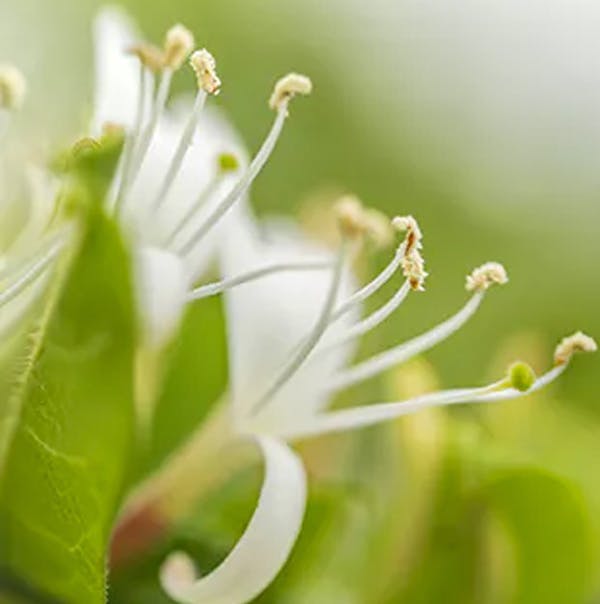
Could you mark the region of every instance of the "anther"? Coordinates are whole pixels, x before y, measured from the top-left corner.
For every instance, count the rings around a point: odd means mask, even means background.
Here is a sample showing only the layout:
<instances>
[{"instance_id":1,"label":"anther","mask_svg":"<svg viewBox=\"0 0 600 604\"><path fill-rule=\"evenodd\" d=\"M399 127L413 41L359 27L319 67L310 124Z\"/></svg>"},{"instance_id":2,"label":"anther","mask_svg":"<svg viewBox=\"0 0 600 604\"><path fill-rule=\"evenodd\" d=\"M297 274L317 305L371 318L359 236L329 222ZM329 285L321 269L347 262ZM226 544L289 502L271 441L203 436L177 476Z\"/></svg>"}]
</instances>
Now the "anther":
<instances>
[{"instance_id":1,"label":"anther","mask_svg":"<svg viewBox=\"0 0 600 604\"><path fill-rule=\"evenodd\" d=\"M392 225L396 230L407 233L401 247L403 252L402 267L403 273L414 291L424 291L424 283L428 274L425 270L424 260L420 251L422 248L422 233L417 222L411 215L402 217L398 216L392 220Z\"/></svg>"},{"instance_id":2,"label":"anther","mask_svg":"<svg viewBox=\"0 0 600 604\"><path fill-rule=\"evenodd\" d=\"M195 45L193 34L181 24L177 24L168 31L165 37L164 48L164 65L168 68L174 71L178 70L183 64L192 51Z\"/></svg>"},{"instance_id":3,"label":"anther","mask_svg":"<svg viewBox=\"0 0 600 604\"><path fill-rule=\"evenodd\" d=\"M597 344L594 339L580 331L579 331L569 336L564 338L557 346L555 350L554 357L555 365L563 365L569 362L573 354L580 352L595 352L597 349Z\"/></svg>"},{"instance_id":4,"label":"anther","mask_svg":"<svg viewBox=\"0 0 600 604\"><path fill-rule=\"evenodd\" d=\"M11 65L0 65L0 109L15 110L21 108L26 92L27 86L26 81L22 73L15 67Z\"/></svg>"},{"instance_id":5,"label":"anther","mask_svg":"<svg viewBox=\"0 0 600 604\"><path fill-rule=\"evenodd\" d=\"M280 110L286 107L290 99L299 94L305 96L310 94L313 88L312 81L307 76L294 73L290 73L278 80L275 86L269 101L269 106L274 110Z\"/></svg>"},{"instance_id":6,"label":"anther","mask_svg":"<svg viewBox=\"0 0 600 604\"><path fill-rule=\"evenodd\" d=\"M339 199L335 205L335 210L337 217L340 230L344 236L351 240L359 239L364 236L368 237L377 245L383 247L389 243L392 238L392 232L389 219L382 213L376 210L364 207L362 203L357 197L350 195L346 195Z\"/></svg>"},{"instance_id":7,"label":"anther","mask_svg":"<svg viewBox=\"0 0 600 604\"><path fill-rule=\"evenodd\" d=\"M130 47L127 52L137 57L142 65L154 73L160 72L165 67L165 53L159 48L153 45L145 43L141 43Z\"/></svg>"},{"instance_id":8,"label":"anther","mask_svg":"<svg viewBox=\"0 0 600 604\"><path fill-rule=\"evenodd\" d=\"M492 284L504 284L508 282L508 277L505 268L500 264L496 262L488 262L473 270L471 274L466 279L466 287L467 291L478 291L482 292L487 290Z\"/></svg>"},{"instance_id":9,"label":"anther","mask_svg":"<svg viewBox=\"0 0 600 604\"><path fill-rule=\"evenodd\" d=\"M221 82L216 72L216 62L212 54L205 49L194 51L190 58L190 64L196 75L198 88L209 94L216 95L220 92Z\"/></svg>"}]
</instances>

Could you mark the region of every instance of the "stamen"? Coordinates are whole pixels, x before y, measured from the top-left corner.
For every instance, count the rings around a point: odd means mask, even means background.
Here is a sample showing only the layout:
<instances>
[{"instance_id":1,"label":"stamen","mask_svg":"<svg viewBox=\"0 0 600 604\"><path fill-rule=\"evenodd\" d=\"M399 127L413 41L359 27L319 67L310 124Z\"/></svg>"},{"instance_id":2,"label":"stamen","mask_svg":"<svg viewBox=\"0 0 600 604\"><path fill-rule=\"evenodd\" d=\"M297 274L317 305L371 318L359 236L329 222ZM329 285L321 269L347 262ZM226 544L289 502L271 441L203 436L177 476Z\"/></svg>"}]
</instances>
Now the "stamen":
<instances>
[{"instance_id":1,"label":"stamen","mask_svg":"<svg viewBox=\"0 0 600 604\"><path fill-rule=\"evenodd\" d=\"M508 282L508 276L503 266L496 262L488 262L475 269L466 279L466 287L467 291L484 291L494 284L504 284Z\"/></svg>"},{"instance_id":2,"label":"stamen","mask_svg":"<svg viewBox=\"0 0 600 604\"><path fill-rule=\"evenodd\" d=\"M294 94L290 93L278 104L276 118L270 131L262 146L245 173L230 192L196 230L192 236L182 248L182 254L188 254L196 244L227 212L240 198L247 190L262 169L272 153L281 134L287 115L287 105Z\"/></svg>"},{"instance_id":3,"label":"stamen","mask_svg":"<svg viewBox=\"0 0 600 604\"><path fill-rule=\"evenodd\" d=\"M141 66L148 69L152 73L159 73L165 66L165 56L163 51L159 48L153 45L146 43L141 43L133 46L128 49L128 53L133 55L139 59Z\"/></svg>"},{"instance_id":4,"label":"stamen","mask_svg":"<svg viewBox=\"0 0 600 604\"><path fill-rule=\"evenodd\" d=\"M115 188L115 193L111 204L116 214L120 212L125 199L126 187L131 169L135 151L142 128L145 116L145 109L146 99L153 84L153 68L148 66L140 56L139 87L139 93L137 103L135 120L133 129L125 141L122 159L118 171L118 187Z\"/></svg>"},{"instance_id":5,"label":"stamen","mask_svg":"<svg viewBox=\"0 0 600 604\"><path fill-rule=\"evenodd\" d=\"M221 83L216 74L216 64L214 58L207 50L204 49L193 53L190 62L196 74L198 83L198 90L192 111L165 177L163 184L151 206L154 210L158 209L167 197L180 170L195 133L208 94L218 94Z\"/></svg>"},{"instance_id":6,"label":"stamen","mask_svg":"<svg viewBox=\"0 0 600 604\"><path fill-rule=\"evenodd\" d=\"M207 95L206 90L200 89L197 93L192 111L190 116L170 164L161 187L151 206L153 211L158 210L167 197L181 168L186 154L190 146L206 101Z\"/></svg>"},{"instance_id":7,"label":"stamen","mask_svg":"<svg viewBox=\"0 0 600 604\"><path fill-rule=\"evenodd\" d=\"M350 250L349 241L344 237L340 246L332 276L330 287L320 314L312 330L302 342L271 385L264 394L251 408L252 415L258 413L298 370L316 346L329 325L330 319L341 284L344 266Z\"/></svg>"},{"instance_id":8,"label":"stamen","mask_svg":"<svg viewBox=\"0 0 600 604\"><path fill-rule=\"evenodd\" d=\"M338 391L374 376L392 366L400 364L438 344L463 326L466 322L475 312L483 299L483 295L490 283L484 287L478 286L474 295L458 313L438 326L421 335L405 343L377 355L334 377L327 387L327 391ZM407 238L399 248L403 259L414 250L418 251L421 235L417 223L410 217L400 219L396 219L394 223L397 228L406 227L407 233ZM495 282L505 283L508 279L504 269L500 272L497 267L501 267L493 262L488 265L475 270L472 275L488 275L489 283L494 280L488 273L495 277ZM493 270L488 271L489 265L493 265ZM477 282L481 284L482 280L478 278ZM409 282L411 275L406 275Z\"/></svg>"},{"instance_id":9,"label":"stamen","mask_svg":"<svg viewBox=\"0 0 600 604\"><path fill-rule=\"evenodd\" d=\"M402 266L404 275L409 282L413 290L418 291L424 291L424 283L428 274L425 270L424 265L424 260L420 252L422 248L422 234L417 222L412 216L407 216L403 217L395 217L392 222L393 226L399 231L406 231L406 237L403 246L404 256L402 262Z\"/></svg>"},{"instance_id":10,"label":"stamen","mask_svg":"<svg viewBox=\"0 0 600 604\"><path fill-rule=\"evenodd\" d=\"M276 83L272 94L269 101L269 106L274 110L287 112L287 108L290 100L298 94L306 96L311 94L313 88L311 79L304 75L294 73L290 73L280 79Z\"/></svg>"},{"instance_id":11,"label":"stamen","mask_svg":"<svg viewBox=\"0 0 600 604\"><path fill-rule=\"evenodd\" d=\"M194 48L195 43L193 34L181 24L177 24L168 31L165 37L164 48L164 63L167 68L173 71L179 70Z\"/></svg>"},{"instance_id":12,"label":"stamen","mask_svg":"<svg viewBox=\"0 0 600 604\"><path fill-rule=\"evenodd\" d=\"M127 175L127 180L124 195L133 184L140 170L167 102L174 72L181 68L183 64L193 49L194 39L190 31L181 25L176 25L167 32L164 43L162 75L153 108L150 120L134 152L135 160L132 167L131 174Z\"/></svg>"},{"instance_id":13,"label":"stamen","mask_svg":"<svg viewBox=\"0 0 600 604\"><path fill-rule=\"evenodd\" d=\"M222 293L237 286L251 282L270 275L282 272L299 271L311 271L332 268L331 262L323 261L318 261L310 262L306 261L304 262L294 262L275 264L251 271L241 275L202 286L195 289L190 292L187 297L188 302L201 299Z\"/></svg>"},{"instance_id":14,"label":"stamen","mask_svg":"<svg viewBox=\"0 0 600 604\"><path fill-rule=\"evenodd\" d=\"M597 352L597 345L594 339L580 331L579 331L569 336L564 338L557 346L555 350L554 357L555 365L559 366L568 364L574 354L581 352Z\"/></svg>"},{"instance_id":15,"label":"stamen","mask_svg":"<svg viewBox=\"0 0 600 604\"><path fill-rule=\"evenodd\" d=\"M19 109L22 105L27 89L27 83L22 73L15 67L11 65L0 65L0 109L4 109L10 111Z\"/></svg>"},{"instance_id":16,"label":"stamen","mask_svg":"<svg viewBox=\"0 0 600 604\"><path fill-rule=\"evenodd\" d=\"M144 130L134 151L134 159L131 171L125 184L124 195L126 195L136 179L142 166L159 122L164 110L169 94L174 71L169 67L164 67L154 102L149 122Z\"/></svg>"},{"instance_id":17,"label":"stamen","mask_svg":"<svg viewBox=\"0 0 600 604\"><path fill-rule=\"evenodd\" d=\"M402 247L400 246L392 259L386 266L375 278L345 300L332 314L330 322L331 324L340 318L355 306L363 302L383 287L396 272L401 265L404 254Z\"/></svg>"},{"instance_id":18,"label":"stamen","mask_svg":"<svg viewBox=\"0 0 600 604\"><path fill-rule=\"evenodd\" d=\"M224 176L235 171L239 168L239 163L237 159L234 155L227 153L219 155L217 162L217 173L199 194L196 200L179 220L170 234L165 241L165 245L171 245L177 237L194 216L201 208L217 191L223 180Z\"/></svg>"},{"instance_id":19,"label":"stamen","mask_svg":"<svg viewBox=\"0 0 600 604\"><path fill-rule=\"evenodd\" d=\"M393 232L388 218L382 213L376 210L365 208L360 200L354 196L348 195L341 198L336 204L336 212L341 231L350 239L355 239L363 237L368 237L377 245L381 247L388 245L393 238Z\"/></svg>"},{"instance_id":20,"label":"stamen","mask_svg":"<svg viewBox=\"0 0 600 604\"><path fill-rule=\"evenodd\" d=\"M372 377L392 367L405 362L411 358L433 347L460 329L475 313L483 299L483 292L476 292L459 312L439 325L419 336L412 339L407 342L383 352L333 377L327 386L325 391L332 392L339 391Z\"/></svg>"},{"instance_id":21,"label":"stamen","mask_svg":"<svg viewBox=\"0 0 600 604\"><path fill-rule=\"evenodd\" d=\"M221 82L216 72L216 62L212 54L205 49L201 49L194 52L190 58L190 63L196 75L197 79L198 88L205 91L208 94L216 95L220 92Z\"/></svg>"},{"instance_id":22,"label":"stamen","mask_svg":"<svg viewBox=\"0 0 600 604\"><path fill-rule=\"evenodd\" d=\"M412 288L411 283L407 280L403 284L389 301L361 321L351 327L339 338L330 342L323 342L322 346L319 348L319 352L324 352L345 344L367 333L385 321L402 303Z\"/></svg>"},{"instance_id":23,"label":"stamen","mask_svg":"<svg viewBox=\"0 0 600 604\"><path fill-rule=\"evenodd\" d=\"M434 407L468 403L494 403L519 398L538 391L558 378L569 364L558 365L530 383L530 374L518 389L508 378L479 388L469 388L445 390L424 395L403 401L380 403L325 413L303 425L291 427L288 431L278 434L282 438L290 439L318 435L369 426ZM521 372L523 367L515 371Z\"/></svg>"}]
</instances>

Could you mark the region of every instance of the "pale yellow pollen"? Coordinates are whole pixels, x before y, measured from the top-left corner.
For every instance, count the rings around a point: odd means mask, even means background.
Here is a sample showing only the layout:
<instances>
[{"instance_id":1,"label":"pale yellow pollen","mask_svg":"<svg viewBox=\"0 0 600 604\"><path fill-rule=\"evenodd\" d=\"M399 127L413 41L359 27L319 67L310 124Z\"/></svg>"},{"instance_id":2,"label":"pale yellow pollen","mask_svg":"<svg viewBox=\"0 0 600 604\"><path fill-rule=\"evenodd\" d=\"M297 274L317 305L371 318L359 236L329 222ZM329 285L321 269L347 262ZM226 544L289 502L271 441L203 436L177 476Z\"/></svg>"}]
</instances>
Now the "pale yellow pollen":
<instances>
[{"instance_id":1,"label":"pale yellow pollen","mask_svg":"<svg viewBox=\"0 0 600 604\"><path fill-rule=\"evenodd\" d=\"M348 195L341 198L335 203L335 209L340 229L345 236L352 239L362 236L366 230L366 224L363 205L359 199L353 196Z\"/></svg>"},{"instance_id":2,"label":"pale yellow pollen","mask_svg":"<svg viewBox=\"0 0 600 604\"><path fill-rule=\"evenodd\" d=\"M0 108L11 110L19 109L22 105L27 89L27 84L22 72L12 65L0 65Z\"/></svg>"},{"instance_id":3,"label":"pale yellow pollen","mask_svg":"<svg viewBox=\"0 0 600 604\"><path fill-rule=\"evenodd\" d=\"M466 287L467 291L484 291L494 284L504 284L508 282L508 277L505 268L500 264L496 262L487 262L474 270L466 279Z\"/></svg>"},{"instance_id":4,"label":"pale yellow pollen","mask_svg":"<svg viewBox=\"0 0 600 604\"><path fill-rule=\"evenodd\" d=\"M216 62L212 54L206 48L193 52L190 58L190 63L196 75L199 90L202 89L209 94L215 95L219 93L221 85L221 81L218 76L216 70Z\"/></svg>"},{"instance_id":5,"label":"pale yellow pollen","mask_svg":"<svg viewBox=\"0 0 600 604\"><path fill-rule=\"evenodd\" d=\"M403 253L402 266L403 273L405 277L414 291L424 291L424 284L428 274L425 269L425 265L423 257L420 250L422 249L422 233L417 222L414 217L410 216L397 216L392 221L392 226L398 231L407 233L401 247Z\"/></svg>"},{"instance_id":6,"label":"pale yellow pollen","mask_svg":"<svg viewBox=\"0 0 600 604\"><path fill-rule=\"evenodd\" d=\"M156 73L163 69L165 65L165 55L162 49L150 44L145 43L141 43L130 47L127 52L137 57L143 66Z\"/></svg>"},{"instance_id":7,"label":"pale yellow pollen","mask_svg":"<svg viewBox=\"0 0 600 604\"><path fill-rule=\"evenodd\" d=\"M312 92L313 86L310 78L304 75L294 73L290 73L278 80L275 86L269 101L269 105L273 110L278 110L286 106L290 99L297 95L308 95Z\"/></svg>"},{"instance_id":8,"label":"pale yellow pollen","mask_svg":"<svg viewBox=\"0 0 600 604\"><path fill-rule=\"evenodd\" d=\"M564 338L556 347L554 355L554 361L556 365L561 365L567 363L574 354L578 352L595 352L597 349L597 344L593 338L579 331L569 336Z\"/></svg>"},{"instance_id":9,"label":"pale yellow pollen","mask_svg":"<svg viewBox=\"0 0 600 604\"><path fill-rule=\"evenodd\" d=\"M168 31L165 38L164 47L164 62L165 66L173 70L178 70L183 64L192 51L195 43L193 34L181 24L177 24Z\"/></svg>"}]
</instances>

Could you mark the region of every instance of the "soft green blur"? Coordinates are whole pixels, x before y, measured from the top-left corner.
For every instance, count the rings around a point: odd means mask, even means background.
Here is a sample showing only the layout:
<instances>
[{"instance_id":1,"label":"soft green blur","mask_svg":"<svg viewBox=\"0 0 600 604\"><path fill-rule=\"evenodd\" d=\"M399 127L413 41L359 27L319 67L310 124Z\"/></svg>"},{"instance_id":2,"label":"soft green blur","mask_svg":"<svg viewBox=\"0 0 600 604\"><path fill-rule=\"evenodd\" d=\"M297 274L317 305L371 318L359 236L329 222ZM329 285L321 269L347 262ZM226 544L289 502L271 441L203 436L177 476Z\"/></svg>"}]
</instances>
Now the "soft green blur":
<instances>
[{"instance_id":1,"label":"soft green blur","mask_svg":"<svg viewBox=\"0 0 600 604\"><path fill-rule=\"evenodd\" d=\"M156 41L172 23L183 21L216 56L224 86L219 100L251 150L257 148L272 119L266 103L275 78L292 69L310 74L316 87L312 98L297 102L276 153L254 187L252 198L259 213L296 213L329 191L349 190L388 213L415 214L423 230L429 277L426 294L412 296L396 317L368 338L361 352L365 355L413 334L451 314L464 299L463 276L482 261L499 260L507 267L512 283L494 294L471 325L427 356L429 364L412 370L446 386L475 385L496 377L517 357L541 372L550 363L554 343L576 329L600 336L600 285L595 264L600 257L597 162L600 145L600 44L591 48L583 30L579 52L596 57L583 67L564 65L567 33L579 24L576 7L553 2L539 47L524 46L498 62L502 43L522 42L544 8L532 2L530 14L517 13L518 4L510 2L495 28L489 24L499 15L479 8L472 19L464 17L473 3L455 0L454 11L377 1L368 11L349 2L234 0L123 0L148 37ZM528 603L584 604L600 597L600 477L595 463L600 457L599 359L582 357L549 393L494 409L460 409L306 445L312 492L306 528L289 566L261 602L284 603ZM22 118L28 145L40 153L75 136L90 113L92 70L89 26L98 3L87 0L4 0L0 9L0 59L21 62L31 81L31 100ZM199 502L197 514L183 521L172 541L196 551L203 564L216 563L238 535L252 508L258 482L255 473L241 473L227 488ZM160 602L155 579L160 550L114 578L113 600L130 604ZM163 405L155 444L160 458L192 429L181 418L199 421L204 413L189 407L170 421ZM413 391L416 386L390 380L356 392L360 403ZM220 348L207 389L218 391L225 372ZM220 310L207 308L214 337L222 333ZM178 75L177 88L191 90L192 77ZM524 84L527 74L541 80L540 88ZM386 261L383 254L372 263L371 271ZM567 90L563 100L556 98L562 83Z\"/></svg>"}]
</instances>

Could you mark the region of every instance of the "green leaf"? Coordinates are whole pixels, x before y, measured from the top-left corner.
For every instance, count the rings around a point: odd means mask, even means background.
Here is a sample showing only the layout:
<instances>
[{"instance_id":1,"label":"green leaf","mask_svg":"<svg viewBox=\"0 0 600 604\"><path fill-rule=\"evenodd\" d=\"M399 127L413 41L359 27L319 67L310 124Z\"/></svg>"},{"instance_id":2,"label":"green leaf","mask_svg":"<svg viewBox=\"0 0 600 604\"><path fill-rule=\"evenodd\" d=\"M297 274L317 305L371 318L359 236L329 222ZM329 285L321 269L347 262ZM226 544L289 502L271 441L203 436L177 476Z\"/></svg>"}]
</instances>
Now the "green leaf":
<instances>
[{"instance_id":1,"label":"green leaf","mask_svg":"<svg viewBox=\"0 0 600 604\"><path fill-rule=\"evenodd\" d=\"M510 600L511 604L583 604L586 600L586 592L589 582L591 555L588 533L589 525L582 499L577 491L565 480L544 470L532 468L520 468L502 472L485 488L485 495L509 536L515 557L516 582L513 595Z\"/></svg>"},{"instance_id":2,"label":"green leaf","mask_svg":"<svg viewBox=\"0 0 600 604\"><path fill-rule=\"evenodd\" d=\"M32 345L25 375L20 377L20 416L9 444L0 483L0 566L41 592L47 593L68 604L94 604L105 602L105 560L112 524L122 493L133 442L134 420L132 375L136 328L130 276L130 262L116 225L93 206L89 211L81 246L41 330Z\"/></svg>"},{"instance_id":3,"label":"green leaf","mask_svg":"<svg viewBox=\"0 0 600 604\"><path fill-rule=\"evenodd\" d=\"M144 465L146 471L155 469L191 434L196 431L225 390L227 379L227 353L222 302L217 296L190 305L185 313L178 338L174 341L165 361L166 373L154 414L152 446Z\"/></svg>"}]
</instances>

